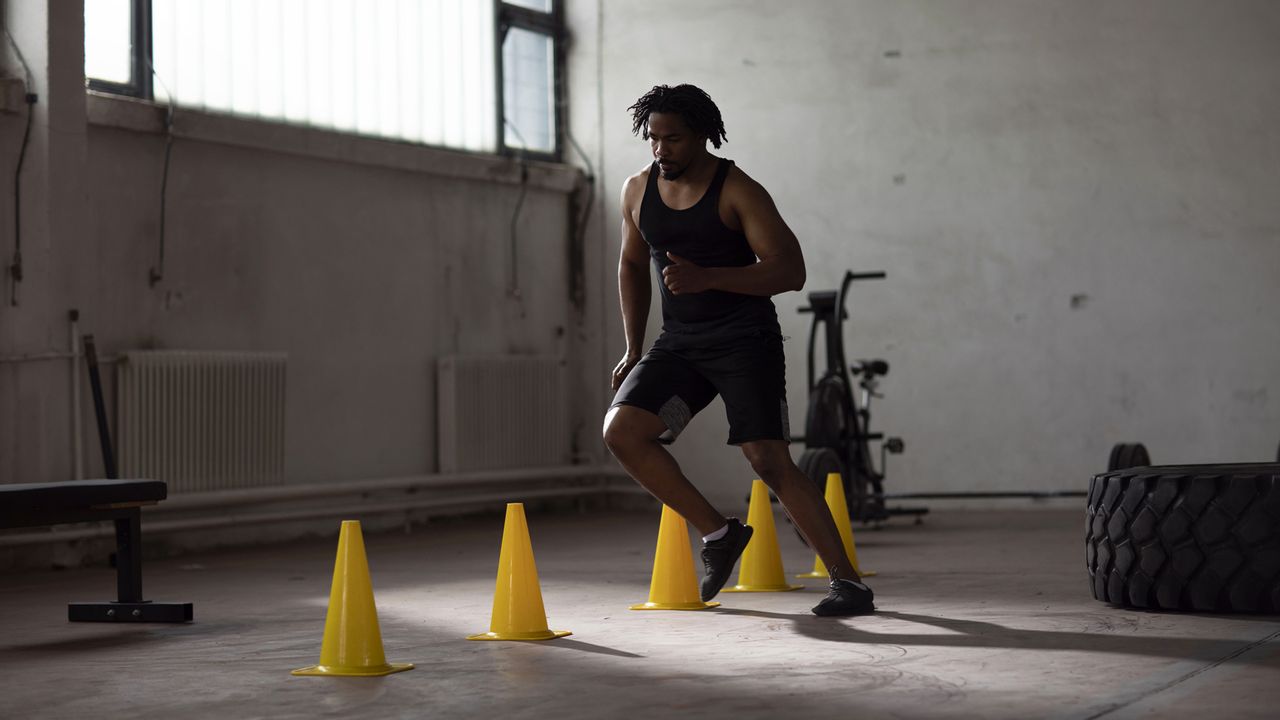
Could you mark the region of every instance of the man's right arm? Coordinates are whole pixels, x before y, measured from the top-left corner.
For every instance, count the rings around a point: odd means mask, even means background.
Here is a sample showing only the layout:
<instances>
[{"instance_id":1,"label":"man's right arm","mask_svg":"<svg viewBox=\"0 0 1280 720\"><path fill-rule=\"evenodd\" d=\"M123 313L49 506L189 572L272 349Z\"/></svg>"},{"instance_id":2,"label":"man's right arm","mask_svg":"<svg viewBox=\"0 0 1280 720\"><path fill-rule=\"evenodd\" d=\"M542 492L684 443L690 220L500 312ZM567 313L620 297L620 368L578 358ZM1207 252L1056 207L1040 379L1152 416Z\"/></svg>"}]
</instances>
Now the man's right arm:
<instances>
[{"instance_id":1,"label":"man's right arm","mask_svg":"<svg viewBox=\"0 0 1280 720\"><path fill-rule=\"evenodd\" d=\"M623 358L613 370L612 384L615 391L641 357L651 299L651 287L649 273L649 254L642 236L633 218L633 210L640 201L639 193L644 187L638 175L627 179L622 192L622 238L618 272L620 304L627 348Z\"/></svg>"}]
</instances>

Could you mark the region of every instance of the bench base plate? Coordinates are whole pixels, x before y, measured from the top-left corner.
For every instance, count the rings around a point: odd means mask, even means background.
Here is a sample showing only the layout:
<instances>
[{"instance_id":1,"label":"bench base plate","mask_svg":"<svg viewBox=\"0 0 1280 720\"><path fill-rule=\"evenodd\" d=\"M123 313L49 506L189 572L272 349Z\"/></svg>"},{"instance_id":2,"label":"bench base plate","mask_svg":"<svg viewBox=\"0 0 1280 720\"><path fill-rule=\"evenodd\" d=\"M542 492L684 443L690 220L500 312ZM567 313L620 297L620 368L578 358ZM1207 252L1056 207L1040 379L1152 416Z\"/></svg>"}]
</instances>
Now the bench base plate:
<instances>
[{"instance_id":1,"label":"bench base plate","mask_svg":"<svg viewBox=\"0 0 1280 720\"><path fill-rule=\"evenodd\" d=\"M147 601L134 603L120 602L78 603L68 603L68 620L72 622L128 622L173 623L191 622L193 618L193 603L160 603Z\"/></svg>"}]
</instances>

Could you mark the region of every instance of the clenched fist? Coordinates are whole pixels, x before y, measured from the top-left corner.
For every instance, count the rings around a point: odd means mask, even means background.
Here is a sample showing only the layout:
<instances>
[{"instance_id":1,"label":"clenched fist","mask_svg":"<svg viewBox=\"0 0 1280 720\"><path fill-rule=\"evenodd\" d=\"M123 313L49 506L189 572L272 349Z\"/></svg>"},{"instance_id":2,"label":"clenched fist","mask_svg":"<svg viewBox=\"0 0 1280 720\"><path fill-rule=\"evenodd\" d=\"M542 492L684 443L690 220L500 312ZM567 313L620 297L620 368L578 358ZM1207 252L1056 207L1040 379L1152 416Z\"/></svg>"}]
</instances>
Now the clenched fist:
<instances>
[{"instance_id":1,"label":"clenched fist","mask_svg":"<svg viewBox=\"0 0 1280 720\"><path fill-rule=\"evenodd\" d=\"M710 289L710 272L706 269L667 251L667 256L672 263L663 269L663 282L674 295L698 293Z\"/></svg>"}]
</instances>

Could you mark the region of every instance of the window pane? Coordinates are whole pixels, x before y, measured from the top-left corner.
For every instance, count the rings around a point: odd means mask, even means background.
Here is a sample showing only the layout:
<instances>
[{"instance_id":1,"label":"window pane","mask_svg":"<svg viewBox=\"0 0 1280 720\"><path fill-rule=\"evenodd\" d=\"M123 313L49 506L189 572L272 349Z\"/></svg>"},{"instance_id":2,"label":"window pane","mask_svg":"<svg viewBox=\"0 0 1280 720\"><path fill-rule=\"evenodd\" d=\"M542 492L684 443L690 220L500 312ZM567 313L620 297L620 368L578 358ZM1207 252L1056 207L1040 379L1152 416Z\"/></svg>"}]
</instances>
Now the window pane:
<instances>
[{"instance_id":1,"label":"window pane","mask_svg":"<svg viewBox=\"0 0 1280 720\"><path fill-rule=\"evenodd\" d=\"M85 77L125 84L132 83L131 33L132 21L132 0L84 0L85 38Z\"/></svg>"},{"instance_id":2,"label":"window pane","mask_svg":"<svg viewBox=\"0 0 1280 720\"><path fill-rule=\"evenodd\" d=\"M543 12L551 12L552 8L552 0L503 0L507 5L513 5Z\"/></svg>"},{"instance_id":3,"label":"window pane","mask_svg":"<svg viewBox=\"0 0 1280 720\"><path fill-rule=\"evenodd\" d=\"M494 39L493 3L473 0L152 0L155 94L159 101L173 99L181 106L275 120L285 120L309 126L478 151L496 150Z\"/></svg>"},{"instance_id":4,"label":"window pane","mask_svg":"<svg viewBox=\"0 0 1280 720\"><path fill-rule=\"evenodd\" d=\"M504 96L505 112L505 140L508 147L548 152L555 151L555 122L553 96L553 45L550 36L518 28L508 30L503 49Z\"/></svg>"}]
</instances>

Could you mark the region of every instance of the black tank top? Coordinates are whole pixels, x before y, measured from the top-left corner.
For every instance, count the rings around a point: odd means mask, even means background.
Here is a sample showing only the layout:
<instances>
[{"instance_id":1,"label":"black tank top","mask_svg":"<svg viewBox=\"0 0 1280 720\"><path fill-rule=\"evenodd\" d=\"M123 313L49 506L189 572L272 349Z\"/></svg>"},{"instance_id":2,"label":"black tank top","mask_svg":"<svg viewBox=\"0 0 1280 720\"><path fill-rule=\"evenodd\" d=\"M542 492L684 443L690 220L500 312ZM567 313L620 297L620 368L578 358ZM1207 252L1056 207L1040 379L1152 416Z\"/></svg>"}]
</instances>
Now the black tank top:
<instances>
[{"instance_id":1,"label":"black tank top","mask_svg":"<svg viewBox=\"0 0 1280 720\"><path fill-rule=\"evenodd\" d=\"M720 194L733 161L721 158L712 182L702 198L693 206L684 210L673 210L662 201L657 185L660 171L656 164L651 167L639 217L639 230L649 247L661 294L664 334L688 338L695 336L701 341L738 337L762 329L778 332L777 314L772 301L767 297L712 290L691 294L673 295L662 281L662 270L672 263L665 253L670 252L703 267L744 267L758 262L743 233L730 229L721 219L718 209Z\"/></svg>"}]
</instances>

